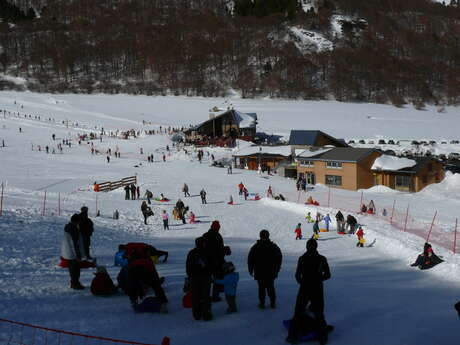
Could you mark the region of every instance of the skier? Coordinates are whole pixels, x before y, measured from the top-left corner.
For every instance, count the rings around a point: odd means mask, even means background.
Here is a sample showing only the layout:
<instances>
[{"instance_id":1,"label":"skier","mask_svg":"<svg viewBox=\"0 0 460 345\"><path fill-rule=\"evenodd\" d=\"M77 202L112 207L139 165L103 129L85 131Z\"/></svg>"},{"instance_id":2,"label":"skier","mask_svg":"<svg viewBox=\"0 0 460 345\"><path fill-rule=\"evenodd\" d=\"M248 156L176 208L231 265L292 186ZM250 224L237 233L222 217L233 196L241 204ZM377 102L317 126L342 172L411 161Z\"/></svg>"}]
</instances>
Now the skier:
<instances>
[{"instance_id":1,"label":"skier","mask_svg":"<svg viewBox=\"0 0 460 345\"><path fill-rule=\"evenodd\" d=\"M326 231L329 231L329 227L331 220L330 216L329 215L328 213L323 219L323 220L325 223L326 227Z\"/></svg>"},{"instance_id":2,"label":"skier","mask_svg":"<svg viewBox=\"0 0 460 345\"><path fill-rule=\"evenodd\" d=\"M206 198L206 194L207 194L205 190L203 188L200 192L200 196L201 198L202 204L207 204Z\"/></svg>"},{"instance_id":3,"label":"skier","mask_svg":"<svg viewBox=\"0 0 460 345\"><path fill-rule=\"evenodd\" d=\"M327 343L326 321L324 315L324 302L323 281L328 280L331 276L328 263L326 258L318 253L317 248L317 241L313 239L308 239L306 247L308 251L299 258L295 276L297 281L300 286L297 296L293 320L290 325L288 336L285 340L289 343L294 344L298 343L300 332L298 320L305 314L305 309L309 304L309 309L313 312L315 319L318 324L318 339L320 344L323 345Z\"/></svg>"},{"instance_id":4,"label":"skier","mask_svg":"<svg viewBox=\"0 0 460 345\"><path fill-rule=\"evenodd\" d=\"M298 224L294 231L296 235L295 239L298 240L302 239L302 234L301 223L298 223Z\"/></svg>"},{"instance_id":5,"label":"skier","mask_svg":"<svg viewBox=\"0 0 460 345\"><path fill-rule=\"evenodd\" d=\"M264 310L265 306L266 293L270 300L270 308L276 308L276 293L274 285L274 281L277 277L281 268L282 260L282 254L280 248L273 242L269 238L269 234L268 230L262 229L259 234L260 239L252 246L249 252L247 261L249 274L257 281L258 285L259 308Z\"/></svg>"}]
</instances>

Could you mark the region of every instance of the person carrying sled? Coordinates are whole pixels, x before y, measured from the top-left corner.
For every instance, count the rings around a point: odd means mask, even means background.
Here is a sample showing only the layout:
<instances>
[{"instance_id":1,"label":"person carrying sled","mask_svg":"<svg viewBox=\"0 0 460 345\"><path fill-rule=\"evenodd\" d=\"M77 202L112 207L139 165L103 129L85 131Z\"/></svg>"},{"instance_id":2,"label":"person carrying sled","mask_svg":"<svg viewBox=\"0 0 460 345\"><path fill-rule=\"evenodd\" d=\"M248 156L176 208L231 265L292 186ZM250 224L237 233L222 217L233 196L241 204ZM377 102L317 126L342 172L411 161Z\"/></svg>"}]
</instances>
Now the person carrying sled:
<instances>
[{"instance_id":1,"label":"person carrying sled","mask_svg":"<svg viewBox=\"0 0 460 345\"><path fill-rule=\"evenodd\" d=\"M83 206L79 215L80 220L79 227L80 232L82 240L84 251L81 255L85 256L88 260L92 260L90 253L91 237L94 231L94 226L92 220L88 216L88 207Z\"/></svg>"},{"instance_id":2,"label":"person carrying sled","mask_svg":"<svg viewBox=\"0 0 460 345\"><path fill-rule=\"evenodd\" d=\"M364 247L365 240L364 239L364 232L361 226L359 226L358 231L356 233L358 240L356 247L362 247L360 248Z\"/></svg>"},{"instance_id":3,"label":"person carrying sled","mask_svg":"<svg viewBox=\"0 0 460 345\"><path fill-rule=\"evenodd\" d=\"M249 274L257 281L258 285L259 308L264 310L265 306L266 293L270 300L270 308L276 308L276 293L274 285L274 281L277 277L281 268L282 260L282 254L280 248L273 242L269 238L269 234L268 230L262 229L259 234L260 239L252 246L249 252L247 261Z\"/></svg>"},{"instance_id":4,"label":"person carrying sled","mask_svg":"<svg viewBox=\"0 0 460 345\"><path fill-rule=\"evenodd\" d=\"M425 242L424 246L423 253L418 256L416 260L413 264L410 265L413 267L417 267L422 270L431 268L440 263L444 261L436 255L433 250L431 244Z\"/></svg>"},{"instance_id":5,"label":"person carrying sled","mask_svg":"<svg viewBox=\"0 0 460 345\"><path fill-rule=\"evenodd\" d=\"M294 231L296 235L295 239L297 240L301 240L302 238L302 234L301 223L298 223Z\"/></svg>"},{"instance_id":6,"label":"person carrying sled","mask_svg":"<svg viewBox=\"0 0 460 345\"><path fill-rule=\"evenodd\" d=\"M147 204L146 201L143 201L141 205L141 211L143 215L144 219L144 224L147 225L147 221L148 217L152 216L153 215L153 211L151 209Z\"/></svg>"},{"instance_id":7,"label":"person carrying sled","mask_svg":"<svg viewBox=\"0 0 460 345\"><path fill-rule=\"evenodd\" d=\"M223 264L222 270L224 275L222 279L215 279L215 282L221 284L224 288L225 298L227 302L228 306L227 310L227 314L229 314L237 312L236 299L236 291L239 279L239 273L235 271L235 265L231 262L227 262Z\"/></svg>"},{"instance_id":8,"label":"person carrying sled","mask_svg":"<svg viewBox=\"0 0 460 345\"><path fill-rule=\"evenodd\" d=\"M189 279L192 298L192 313L195 320L202 320L207 321L212 320L211 303L210 299L212 276L212 269L207 251L205 238L201 237L195 238L195 248L188 253L186 261L186 273Z\"/></svg>"},{"instance_id":9,"label":"person carrying sled","mask_svg":"<svg viewBox=\"0 0 460 345\"><path fill-rule=\"evenodd\" d=\"M68 270L69 268L70 282L70 288L77 290L83 290L85 287L81 284L79 280L80 276L80 263L82 256L82 242L81 237L78 226L80 222L80 218L78 214L74 214L71 218L69 223L65 226L64 231L64 237L62 242L61 251L61 257L69 261Z\"/></svg>"},{"instance_id":10,"label":"person carrying sled","mask_svg":"<svg viewBox=\"0 0 460 345\"><path fill-rule=\"evenodd\" d=\"M295 275L296 281L300 285L296 301L294 315L293 319L291 323L286 341L293 344L297 343L300 335L301 330L298 326L299 324L298 320L302 318L305 314L306 308L309 304L309 310L311 310L318 325L318 339L320 344L323 345L327 343L327 326L324 315L324 301L323 282L331 277L331 275L327 259L318 253L317 248L317 241L313 239L308 239L306 246L307 251L299 258Z\"/></svg>"}]
</instances>

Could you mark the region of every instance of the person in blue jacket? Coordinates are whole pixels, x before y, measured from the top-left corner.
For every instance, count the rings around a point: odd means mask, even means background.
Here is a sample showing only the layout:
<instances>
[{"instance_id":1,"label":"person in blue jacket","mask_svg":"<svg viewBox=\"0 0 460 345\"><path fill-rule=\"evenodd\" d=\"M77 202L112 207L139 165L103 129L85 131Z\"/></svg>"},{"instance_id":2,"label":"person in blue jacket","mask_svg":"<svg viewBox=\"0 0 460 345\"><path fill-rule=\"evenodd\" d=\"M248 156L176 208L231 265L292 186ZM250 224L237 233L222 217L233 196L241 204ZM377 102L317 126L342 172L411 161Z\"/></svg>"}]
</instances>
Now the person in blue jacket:
<instances>
[{"instance_id":1,"label":"person in blue jacket","mask_svg":"<svg viewBox=\"0 0 460 345\"><path fill-rule=\"evenodd\" d=\"M125 255L126 255L126 246L122 244L120 244L118 248L118 252L115 254L114 261L114 265L123 267L128 265L128 260Z\"/></svg>"},{"instance_id":2,"label":"person in blue jacket","mask_svg":"<svg viewBox=\"0 0 460 345\"><path fill-rule=\"evenodd\" d=\"M235 265L231 262L227 262L223 264L224 275L223 279L215 279L215 282L224 286L225 297L227 302L228 306L227 312L228 314L237 312L236 301L236 292L237 286L239 279L239 273L235 271Z\"/></svg>"},{"instance_id":3,"label":"person in blue jacket","mask_svg":"<svg viewBox=\"0 0 460 345\"><path fill-rule=\"evenodd\" d=\"M323 219L325 223L326 227L326 230L329 231L329 225L331 221L331 219L328 213Z\"/></svg>"}]
</instances>

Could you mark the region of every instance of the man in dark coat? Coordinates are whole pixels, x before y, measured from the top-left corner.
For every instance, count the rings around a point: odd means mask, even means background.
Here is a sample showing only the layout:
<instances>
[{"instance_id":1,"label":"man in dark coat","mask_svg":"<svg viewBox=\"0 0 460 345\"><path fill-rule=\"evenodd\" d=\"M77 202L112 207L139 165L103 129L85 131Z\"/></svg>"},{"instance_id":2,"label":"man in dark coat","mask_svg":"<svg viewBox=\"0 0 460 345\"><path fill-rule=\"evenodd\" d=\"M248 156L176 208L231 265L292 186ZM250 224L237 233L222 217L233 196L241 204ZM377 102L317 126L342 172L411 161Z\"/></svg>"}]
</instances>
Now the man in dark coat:
<instances>
[{"instance_id":1,"label":"man in dark coat","mask_svg":"<svg viewBox=\"0 0 460 345\"><path fill-rule=\"evenodd\" d=\"M356 229L357 221L355 217L351 215L349 215L347 216L347 220L346 222L349 229L349 234L354 234Z\"/></svg>"},{"instance_id":2,"label":"man in dark coat","mask_svg":"<svg viewBox=\"0 0 460 345\"><path fill-rule=\"evenodd\" d=\"M125 200L130 200L130 189L129 185L127 185L124 187L125 193Z\"/></svg>"},{"instance_id":3,"label":"man in dark coat","mask_svg":"<svg viewBox=\"0 0 460 345\"><path fill-rule=\"evenodd\" d=\"M264 309L265 307L265 298L267 293L270 299L270 304L271 308L276 308L276 294L274 286L274 281L277 277L281 267L282 259L282 254L279 247L269 239L269 232L263 229L260 233L260 239L252 247L249 252L248 259L248 270L250 275L254 277L258 284L259 298L259 308Z\"/></svg>"},{"instance_id":4,"label":"man in dark coat","mask_svg":"<svg viewBox=\"0 0 460 345\"><path fill-rule=\"evenodd\" d=\"M186 224L185 215L186 211L185 209L185 205L181 199L178 199L177 203L176 201L176 208L179 216L183 223L184 224Z\"/></svg>"},{"instance_id":5,"label":"man in dark coat","mask_svg":"<svg viewBox=\"0 0 460 345\"><path fill-rule=\"evenodd\" d=\"M220 224L218 220L214 220L211 225L209 231L204 234L203 237L206 243L206 252L210 267L214 279L223 279L223 274L222 267L225 262L224 255L225 257L225 251L224 242L222 237L219 232L220 228ZM221 301L219 294L222 290L222 286L214 282L212 290L212 301L215 302Z\"/></svg>"},{"instance_id":6,"label":"man in dark coat","mask_svg":"<svg viewBox=\"0 0 460 345\"><path fill-rule=\"evenodd\" d=\"M210 296L212 277L212 271L210 267L206 250L206 242L203 237L200 237L195 240L196 247L189 252L186 261L186 271L187 275L190 280L190 285L192 296L192 309L193 317L197 320L203 319L204 321L208 321L212 319Z\"/></svg>"},{"instance_id":7,"label":"man in dark coat","mask_svg":"<svg viewBox=\"0 0 460 345\"><path fill-rule=\"evenodd\" d=\"M297 319L301 318L305 314L306 308L309 304L309 310L313 312L315 319L318 324L318 339L320 344L323 345L327 343L327 326L324 315L324 303L323 282L331 277L328 263L326 258L318 253L317 248L317 241L313 239L307 240L307 251L299 258L295 276L297 281L300 285L296 301L294 316L293 320L289 329L289 333L286 341L290 343L297 343L300 335L301 330L295 325L298 325Z\"/></svg>"},{"instance_id":8,"label":"man in dark coat","mask_svg":"<svg viewBox=\"0 0 460 345\"><path fill-rule=\"evenodd\" d=\"M200 192L200 196L201 198L202 204L207 204L206 198L206 194L207 194L205 190L203 188Z\"/></svg>"},{"instance_id":9,"label":"man in dark coat","mask_svg":"<svg viewBox=\"0 0 460 345\"><path fill-rule=\"evenodd\" d=\"M87 256L85 257L90 260L93 258L90 256L90 253L91 237L94 231L94 228L92 220L88 217L88 207L84 206L81 208L81 212L79 216L80 220L79 227L80 233L82 238L84 253L82 253L83 256Z\"/></svg>"},{"instance_id":10,"label":"man in dark coat","mask_svg":"<svg viewBox=\"0 0 460 345\"><path fill-rule=\"evenodd\" d=\"M134 200L136 199L136 187L133 183L130 187L131 195L131 199Z\"/></svg>"}]
</instances>

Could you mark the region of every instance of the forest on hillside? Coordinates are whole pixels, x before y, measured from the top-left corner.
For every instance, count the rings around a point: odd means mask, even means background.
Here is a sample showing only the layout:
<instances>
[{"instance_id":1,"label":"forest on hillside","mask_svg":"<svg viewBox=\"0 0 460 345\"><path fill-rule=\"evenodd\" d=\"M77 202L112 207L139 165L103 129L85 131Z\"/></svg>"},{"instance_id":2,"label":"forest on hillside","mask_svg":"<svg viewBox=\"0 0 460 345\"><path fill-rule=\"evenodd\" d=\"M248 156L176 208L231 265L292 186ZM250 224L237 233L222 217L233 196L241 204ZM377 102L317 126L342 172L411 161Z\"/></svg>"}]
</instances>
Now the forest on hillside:
<instances>
[{"instance_id":1,"label":"forest on hillside","mask_svg":"<svg viewBox=\"0 0 460 345\"><path fill-rule=\"evenodd\" d=\"M424 0L316 0L317 8L305 12L301 6L303 0L137 0L0 0L0 73L27 78L29 90L55 92L85 92L126 93L155 95L170 94L180 95L225 96L232 88L245 97L266 96L299 99L336 99L342 101L363 101L400 105L411 103L420 108L427 102L437 104L458 104L460 100L460 7L437 4ZM287 33L294 26L321 33L334 44L333 50L301 52ZM331 18L336 15L343 16L340 35L332 33ZM2 80L0 88L18 88L14 83ZM20 12L5 9L13 4Z\"/></svg>"}]
</instances>

